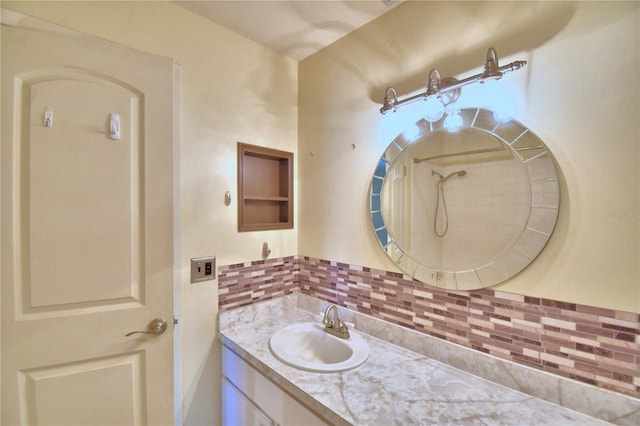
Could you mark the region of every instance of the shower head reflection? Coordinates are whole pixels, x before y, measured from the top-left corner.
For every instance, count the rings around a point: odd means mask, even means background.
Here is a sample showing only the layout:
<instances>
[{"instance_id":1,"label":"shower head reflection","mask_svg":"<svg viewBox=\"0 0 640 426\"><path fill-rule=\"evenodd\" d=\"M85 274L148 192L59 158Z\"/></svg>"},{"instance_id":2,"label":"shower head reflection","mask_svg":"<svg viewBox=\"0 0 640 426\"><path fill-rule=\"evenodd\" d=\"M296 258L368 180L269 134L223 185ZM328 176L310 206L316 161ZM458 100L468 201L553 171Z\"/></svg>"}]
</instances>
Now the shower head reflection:
<instances>
[{"instance_id":1,"label":"shower head reflection","mask_svg":"<svg viewBox=\"0 0 640 426\"><path fill-rule=\"evenodd\" d=\"M432 170L432 175L436 175L440 177L440 182L443 183L447 181L449 179L453 177L457 176L461 177L466 175L467 174L466 170L460 170L452 173L446 176L446 177L439 173L434 170Z\"/></svg>"}]
</instances>

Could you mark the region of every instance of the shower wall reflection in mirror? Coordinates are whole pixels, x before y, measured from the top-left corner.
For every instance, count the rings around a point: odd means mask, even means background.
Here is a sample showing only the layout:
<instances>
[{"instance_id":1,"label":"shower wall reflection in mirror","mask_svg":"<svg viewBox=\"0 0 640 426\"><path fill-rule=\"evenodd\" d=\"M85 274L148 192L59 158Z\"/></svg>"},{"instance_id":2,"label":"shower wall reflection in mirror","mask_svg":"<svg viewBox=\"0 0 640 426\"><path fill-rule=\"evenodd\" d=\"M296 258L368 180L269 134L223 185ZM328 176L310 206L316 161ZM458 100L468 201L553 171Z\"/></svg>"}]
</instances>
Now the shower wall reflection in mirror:
<instances>
[{"instance_id":1,"label":"shower wall reflection in mirror","mask_svg":"<svg viewBox=\"0 0 640 426\"><path fill-rule=\"evenodd\" d=\"M405 131L392 141L380 159L373 176L370 191L370 214L376 236L384 251L406 273L430 285L447 289L468 290L491 286L504 281L526 268L542 250L550 237L557 219L560 199L558 178L553 159L543 142L531 131L516 121L497 121L491 111L475 108L459 110L464 126L454 133L444 129L441 121L432 123L422 119L416 123L417 128Z\"/></svg>"}]
</instances>

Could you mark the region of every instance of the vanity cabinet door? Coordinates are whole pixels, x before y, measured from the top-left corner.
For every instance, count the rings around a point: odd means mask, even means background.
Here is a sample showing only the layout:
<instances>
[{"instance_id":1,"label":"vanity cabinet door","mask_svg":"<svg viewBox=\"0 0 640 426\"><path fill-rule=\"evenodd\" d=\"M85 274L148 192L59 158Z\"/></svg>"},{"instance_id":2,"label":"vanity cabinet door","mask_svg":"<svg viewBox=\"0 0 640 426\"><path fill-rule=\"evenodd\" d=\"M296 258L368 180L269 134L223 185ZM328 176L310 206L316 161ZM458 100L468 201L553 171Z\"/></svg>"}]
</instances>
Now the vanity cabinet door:
<instances>
[{"instance_id":1,"label":"vanity cabinet door","mask_svg":"<svg viewBox=\"0 0 640 426\"><path fill-rule=\"evenodd\" d=\"M225 377L222 379L222 425L227 426L273 426L276 424Z\"/></svg>"},{"instance_id":2,"label":"vanity cabinet door","mask_svg":"<svg viewBox=\"0 0 640 426\"><path fill-rule=\"evenodd\" d=\"M308 426L328 424L302 403L283 390L228 348L223 345L222 352L222 426L257 425L270 424L282 426L293 425L303 425Z\"/></svg>"}]
</instances>

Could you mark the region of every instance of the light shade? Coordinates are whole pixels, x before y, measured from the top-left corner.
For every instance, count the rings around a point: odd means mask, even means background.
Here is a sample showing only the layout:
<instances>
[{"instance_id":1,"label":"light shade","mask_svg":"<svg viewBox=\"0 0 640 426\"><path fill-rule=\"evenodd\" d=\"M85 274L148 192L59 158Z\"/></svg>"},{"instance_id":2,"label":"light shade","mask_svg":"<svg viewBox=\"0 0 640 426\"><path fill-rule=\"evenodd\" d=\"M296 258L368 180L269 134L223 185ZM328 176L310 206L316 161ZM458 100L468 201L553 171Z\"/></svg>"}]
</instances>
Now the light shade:
<instances>
[{"instance_id":1,"label":"light shade","mask_svg":"<svg viewBox=\"0 0 640 426\"><path fill-rule=\"evenodd\" d=\"M439 120L443 117L445 108L441 100L436 96L429 96L426 100L424 107L425 113L425 119L431 122L435 122Z\"/></svg>"},{"instance_id":2,"label":"light shade","mask_svg":"<svg viewBox=\"0 0 640 426\"><path fill-rule=\"evenodd\" d=\"M460 130L463 124L463 120L458 110L453 110L455 111L450 112L445 119L444 124L445 129L450 132L456 132Z\"/></svg>"}]
</instances>

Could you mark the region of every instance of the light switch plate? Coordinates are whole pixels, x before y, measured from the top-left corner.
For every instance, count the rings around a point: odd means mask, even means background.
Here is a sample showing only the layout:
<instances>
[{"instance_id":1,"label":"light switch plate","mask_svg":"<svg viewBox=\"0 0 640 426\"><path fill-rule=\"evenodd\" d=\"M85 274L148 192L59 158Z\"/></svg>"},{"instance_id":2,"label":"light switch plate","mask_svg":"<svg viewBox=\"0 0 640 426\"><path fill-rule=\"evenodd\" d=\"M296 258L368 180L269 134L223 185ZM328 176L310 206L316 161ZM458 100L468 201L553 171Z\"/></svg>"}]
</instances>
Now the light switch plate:
<instances>
[{"instance_id":1,"label":"light switch plate","mask_svg":"<svg viewBox=\"0 0 640 426\"><path fill-rule=\"evenodd\" d=\"M216 275L215 273L216 265L216 256L205 256L207 257L191 258L191 283L194 283L209 280L215 279Z\"/></svg>"}]
</instances>

